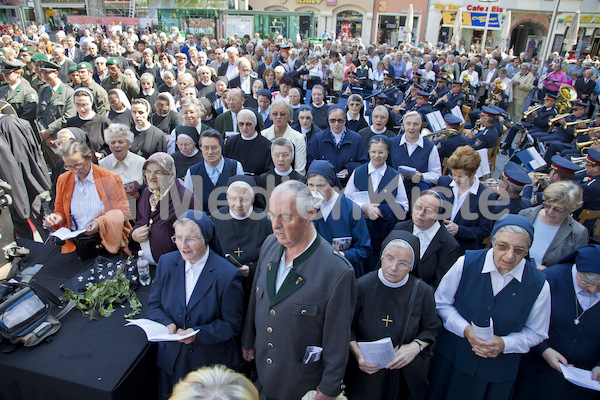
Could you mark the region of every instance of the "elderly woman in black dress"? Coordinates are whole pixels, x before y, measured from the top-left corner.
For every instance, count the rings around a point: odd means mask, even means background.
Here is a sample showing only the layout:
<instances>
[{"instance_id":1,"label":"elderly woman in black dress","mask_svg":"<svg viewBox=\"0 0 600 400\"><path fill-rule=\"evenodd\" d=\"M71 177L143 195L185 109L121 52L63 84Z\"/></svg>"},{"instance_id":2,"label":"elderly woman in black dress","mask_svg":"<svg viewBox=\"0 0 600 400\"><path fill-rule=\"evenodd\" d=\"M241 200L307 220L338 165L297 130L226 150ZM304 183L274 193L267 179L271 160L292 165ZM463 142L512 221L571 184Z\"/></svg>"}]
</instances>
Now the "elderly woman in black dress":
<instances>
[{"instance_id":1,"label":"elderly woman in black dress","mask_svg":"<svg viewBox=\"0 0 600 400\"><path fill-rule=\"evenodd\" d=\"M436 314L434 297L432 288L409 273L419 262L419 239L407 232L395 231L390 234L383 243L379 269L359 278L357 282L357 301L350 345L351 352L356 362L351 361L347 379L350 397L354 399L424 399L428 390L427 372L429 357L423 350L433 344L441 324ZM383 368L377 364L366 363L357 342L367 342L379 340L387 337L391 338L395 352L395 358Z\"/></svg>"}]
</instances>

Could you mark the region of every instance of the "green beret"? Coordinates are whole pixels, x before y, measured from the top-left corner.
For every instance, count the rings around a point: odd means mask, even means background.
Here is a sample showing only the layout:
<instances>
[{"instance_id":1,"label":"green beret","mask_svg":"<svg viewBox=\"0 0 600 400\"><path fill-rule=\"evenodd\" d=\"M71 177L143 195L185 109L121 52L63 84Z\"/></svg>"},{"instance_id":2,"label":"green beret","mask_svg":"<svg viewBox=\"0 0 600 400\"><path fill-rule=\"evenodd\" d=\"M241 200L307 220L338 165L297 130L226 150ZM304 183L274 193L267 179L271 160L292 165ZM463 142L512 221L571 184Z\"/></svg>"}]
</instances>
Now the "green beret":
<instances>
[{"instance_id":1,"label":"green beret","mask_svg":"<svg viewBox=\"0 0 600 400\"><path fill-rule=\"evenodd\" d=\"M93 71L93 67L91 63L87 62L80 62L77 66L77 70L82 69L92 69Z\"/></svg>"},{"instance_id":2,"label":"green beret","mask_svg":"<svg viewBox=\"0 0 600 400\"><path fill-rule=\"evenodd\" d=\"M20 50L21 53L26 52L28 52L35 53L35 49L33 47L29 46L23 46Z\"/></svg>"},{"instance_id":3,"label":"green beret","mask_svg":"<svg viewBox=\"0 0 600 400\"><path fill-rule=\"evenodd\" d=\"M120 65L119 59L115 57L109 57L106 62L107 67L108 66L113 65Z\"/></svg>"},{"instance_id":4,"label":"green beret","mask_svg":"<svg viewBox=\"0 0 600 400\"><path fill-rule=\"evenodd\" d=\"M48 57L46 54L42 53L37 53L31 56L31 61L36 61L41 60L48 61Z\"/></svg>"},{"instance_id":5,"label":"green beret","mask_svg":"<svg viewBox=\"0 0 600 400\"><path fill-rule=\"evenodd\" d=\"M77 71L77 65L75 65L71 66L68 70L68 74L70 74Z\"/></svg>"}]
</instances>

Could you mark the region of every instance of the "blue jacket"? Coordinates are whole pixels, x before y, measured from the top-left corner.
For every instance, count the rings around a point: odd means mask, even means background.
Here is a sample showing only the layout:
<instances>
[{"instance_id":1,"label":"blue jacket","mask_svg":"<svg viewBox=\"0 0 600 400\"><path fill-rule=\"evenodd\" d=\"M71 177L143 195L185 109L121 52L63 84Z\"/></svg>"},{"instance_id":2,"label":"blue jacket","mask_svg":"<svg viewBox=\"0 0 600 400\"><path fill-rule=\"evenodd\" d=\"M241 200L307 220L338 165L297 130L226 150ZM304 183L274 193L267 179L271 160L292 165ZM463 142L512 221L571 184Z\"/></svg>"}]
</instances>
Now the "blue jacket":
<instances>
[{"instance_id":1,"label":"blue jacket","mask_svg":"<svg viewBox=\"0 0 600 400\"><path fill-rule=\"evenodd\" d=\"M236 268L224 259L211 251L187 306L185 302L185 263L178 250L164 255L159 259L155 279L152 285L146 317L162 324L167 325L174 323L178 328L199 330L193 343L185 344L178 342L158 342L157 366L177 380L184 377L187 373L205 365L222 364L233 369L240 360L238 347L234 338L240 334L243 326L243 315L244 295L242 285L242 275Z\"/></svg>"},{"instance_id":2,"label":"blue jacket","mask_svg":"<svg viewBox=\"0 0 600 400\"><path fill-rule=\"evenodd\" d=\"M464 208L468 203L468 211L479 216L476 218L464 218L462 210L458 212L453 222L459 226L455 239L459 242L461 254L468 250L474 250L483 248L483 240L490 235L492 227L492 221L484 217L479 208L480 197L484 196L490 205L494 194L491 190L487 189L480 183L476 195L469 194L463 205ZM452 179L450 176L442 176L438 181L436 188L445 187L444 193L440 191L441 198L450 203L447 207L452 207L454 196L450 186ZM446 195L450 192L450 196Z\"/></svg>"},{"instance_id":3,"label":"blue jacket","mask_svg":"<svg viewBox=\"0 0 600 400\"><path fill-rule=\"evenodd\" d=\"M363 275L363 268L362 264L367 258L370 253L371 242L365 219L359 207L346 197L340 195L337 200L330 215L326 221L321 218L313 220L318 233L331 244L334 238L352 237L351 248L342 251L347 260L351 262L355 269L355 273L357 277Z\"/></svg>"},{"instance_id":4,"label":"blue jacket","mask_svg":"<svg viewBox=\"0 0 600 400\"><path fill-rule=\"evenodd\" d=\"M330 129L327 129L314 135L309 146L307 156L307 161L308 165L315 160L327 160L332 164L337 172L348 168L349 175L357 167L369 161L365 146L360 135L353 131L347 129L339 150L335 145Z\"/></svg>"},{"instance_id":5,"label":"blue jacket","mask_svg":"<svg viewBox=\"0 0 600 400\"><path fill-rule=\"evenodd\" d=\"M495 126L489 126L491 127L486 127L479 131L474 138L468 139L468 144L476 150L487 148L493 148L496 144L498 140L499 135L497 130Z\"/></svg>"}]
</instances>

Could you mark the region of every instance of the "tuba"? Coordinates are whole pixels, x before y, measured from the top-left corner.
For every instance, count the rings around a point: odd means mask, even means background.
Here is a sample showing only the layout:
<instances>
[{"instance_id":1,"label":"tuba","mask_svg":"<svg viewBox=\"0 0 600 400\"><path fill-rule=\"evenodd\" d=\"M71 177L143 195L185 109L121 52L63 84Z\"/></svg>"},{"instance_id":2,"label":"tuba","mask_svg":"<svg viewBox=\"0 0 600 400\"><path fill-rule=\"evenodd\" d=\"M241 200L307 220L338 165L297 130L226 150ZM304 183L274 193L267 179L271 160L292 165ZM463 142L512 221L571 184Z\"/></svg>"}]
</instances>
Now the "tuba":
<instances>
[{"instance_id":1,"label":"tuba","mask_svg":"<svg viewBox=\"0 0 600 400\"><path fill-rule=\"evenodd\" d=\"M500 80L497 80L494 82L495 86L489 96L490 105L494 105L497 106L499 102L496 97L496 95L506 90L507 86L508 85L504 82Z\"/></svg>"},{"instance_id":2,"label":"tuba","mask_svg":"<svg viewBox=\"0 0 600 400\"><path fill-rule=\"evenodd\" d=\"M571 109L572 105L571 103L577 99L577 93L575 89L571 86L567 84L564 84L560 86L558 93L558 98L556 102L556 109L558 114L562 114L567 112Z\"/></svg>"},{"instance_id":3,"label":"tuba","mask_svg":"<svg viewBox=\"0 0 600 400\"><path fill-rule=\"evenodd\" d=\"M463 82L461 88L461 92L465 95L471 94L470 93L470 83L472 82L472 78L470 75L466 74L465 74L463 78Z\"/></svg>"}]
</instances>

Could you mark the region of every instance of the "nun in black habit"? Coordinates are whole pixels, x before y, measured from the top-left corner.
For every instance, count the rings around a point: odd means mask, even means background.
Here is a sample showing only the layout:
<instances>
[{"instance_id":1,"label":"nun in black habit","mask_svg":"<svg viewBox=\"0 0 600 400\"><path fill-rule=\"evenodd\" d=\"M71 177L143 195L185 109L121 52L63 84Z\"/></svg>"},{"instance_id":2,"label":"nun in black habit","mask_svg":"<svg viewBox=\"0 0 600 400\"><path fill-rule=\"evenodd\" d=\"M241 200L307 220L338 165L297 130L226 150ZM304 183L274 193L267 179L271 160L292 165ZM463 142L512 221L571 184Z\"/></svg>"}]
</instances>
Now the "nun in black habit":
<instances>
[{"instance_id":1,"label":"nun in black habit","mask_svg":"<svg viewBox=\"0 0 600 400\"><path fill-rule=\"evenodd\" d=\"M409 273L414 267L419 268L419 239L409 233L402 231L394 231L383 242L379 268L357 279L357 300L352 330L352 340L350 344L351 355L347 373L348 393L350 399L424 399L428 390L427 372L429 365L429 346L435 343L435 337L442 324L436 314L434 295L431 287ZM388 337L392 339L396 357L384 367L365 362L363 355L357 343L374 341Z\"/></svg>"}]
</instances>

